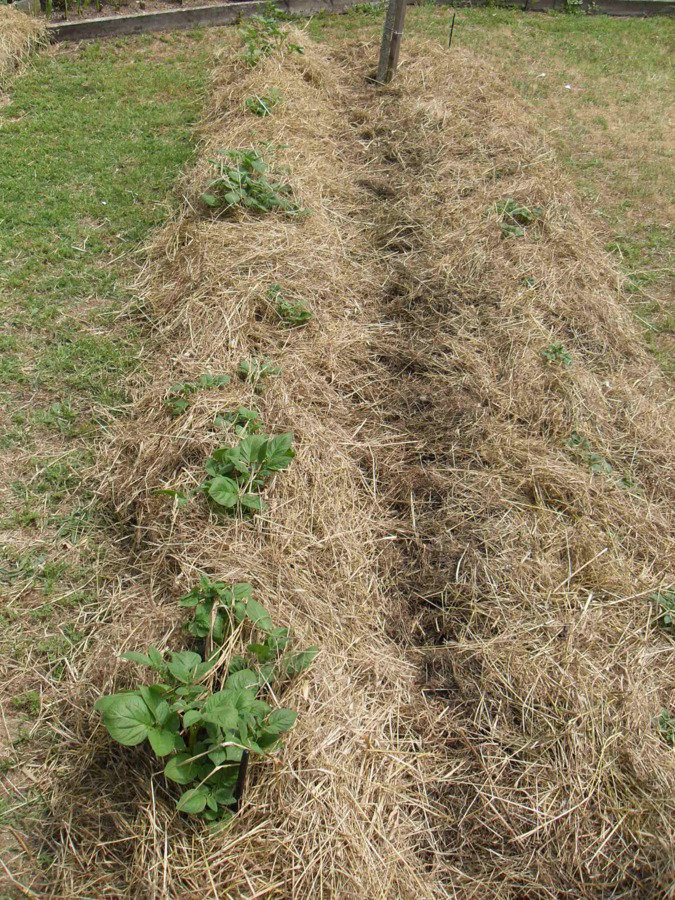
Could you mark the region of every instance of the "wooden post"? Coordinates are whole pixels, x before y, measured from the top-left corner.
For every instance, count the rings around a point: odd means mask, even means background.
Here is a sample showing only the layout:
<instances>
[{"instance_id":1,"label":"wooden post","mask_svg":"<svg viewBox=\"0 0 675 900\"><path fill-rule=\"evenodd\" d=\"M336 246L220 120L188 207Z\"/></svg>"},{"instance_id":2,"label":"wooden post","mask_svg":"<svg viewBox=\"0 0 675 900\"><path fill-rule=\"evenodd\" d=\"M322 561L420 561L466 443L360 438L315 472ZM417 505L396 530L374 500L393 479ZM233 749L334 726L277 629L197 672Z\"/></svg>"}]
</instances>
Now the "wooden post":
<instances>
[{"instance_id":1,"label":"wooden post","mask_svg":"<svg viewBox=\"0 0 675 900\"><path fill-rule=\"evenodd\" d=\"M396 73L402 36L403 32L407 0L389 0L384 24L382 41L377 74L377 84L386 84L390 82Z\"/></svg>"}]
</instances>

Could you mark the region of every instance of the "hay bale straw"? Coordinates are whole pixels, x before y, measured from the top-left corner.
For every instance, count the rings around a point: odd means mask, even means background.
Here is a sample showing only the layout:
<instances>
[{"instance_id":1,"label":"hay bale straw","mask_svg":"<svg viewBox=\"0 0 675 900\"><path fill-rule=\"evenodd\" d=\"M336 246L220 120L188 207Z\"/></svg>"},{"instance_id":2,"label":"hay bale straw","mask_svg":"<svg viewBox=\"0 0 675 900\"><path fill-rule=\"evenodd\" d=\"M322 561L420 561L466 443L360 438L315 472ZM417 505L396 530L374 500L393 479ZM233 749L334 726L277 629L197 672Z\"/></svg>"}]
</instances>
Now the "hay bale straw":
<instances>
[{"instance_id":1,"label":"hay bale straw","mask_svg":"<svg viewBox=\"0 0 675 900\"><path fill-rule=\"evenodd\" d=\"M43 21L37 18L15 10L10 6L0 6L0 91L4 86L6 77L18 66L26 60L32 52L46 40L46 27Z\"/></svg>"},{"instance_id":2,"label":"hay bale straw","mask_svg":"<svg viewBox=\"0 0 675 900\"><path fill-rule=\"evenodd\" d=\"M567 897L664 893L671 879L675 766L653 720L673 699L672 640L651 621L649 594L671 581L672 432L663 380L645 353L621 300L620 283L574 195L552 161L527 111L485 62L464 51L445 53L429 43L407 42L399 78L384 91L365 83L377 48L348 44L333 54L295 33L306 53L275 54L250 70L237 55L238 37L226 36L203 134L203 156L183 184L184 209L151 246L139 301L153 328L148 361L153 373L96 469L101 501L114 508L129 563L113 617L99 627L66 723L73 740L62 758L50 801L57 837L59 890L66 896ZM146 755L115 749L90 709L95 695L130 683L134 673L118 664L113 648L138 649L153 641L179 647L181 614L174 599L191 587L200 571L228 580L249 579L275 619L322 649L312 668L282 699L299 710L298 722L274 760L254 762L244 808L227 832L214 836L175 813L163 779L152 775ZM194 488L202 481L206 456L236 438L213 425L215 412L256 404L269 432L294 431L297 458L268 490L266 514L218 523L200 498L177 510L157 490ZM209 214L199 200L217 150L255 145L286 175L309 216ZM243 381L194 395L188 412L172 420L161 402L170 383L208 373L234 373L240 359L267 356L282 369L259 396ZM274 282L313 308L316 318L303 329L282 329L265 296ZM522 238L504 235L495 204L509 197L543 212ZM244 102L275 87L283 96L271 117L253 117ZM572 355L569 367L545 362L540 349L559 340ZM592 472L590 452L602 454L612 471ZM567 443L575 430L589 446Z\"/></svg>"}]
</instances>

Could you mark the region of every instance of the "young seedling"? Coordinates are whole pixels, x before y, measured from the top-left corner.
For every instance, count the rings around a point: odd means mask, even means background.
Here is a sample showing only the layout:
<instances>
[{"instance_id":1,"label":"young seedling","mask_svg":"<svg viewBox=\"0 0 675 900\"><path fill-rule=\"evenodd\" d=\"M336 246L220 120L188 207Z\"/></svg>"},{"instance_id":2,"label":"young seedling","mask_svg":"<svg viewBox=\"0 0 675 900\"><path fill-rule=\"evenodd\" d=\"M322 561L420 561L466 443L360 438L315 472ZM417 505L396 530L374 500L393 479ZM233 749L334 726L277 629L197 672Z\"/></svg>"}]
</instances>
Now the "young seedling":
<instances>
[{"instance_id":1,"label":"young seedling","mask_svg":"<svg viewBox=\"0 0 675 900\"><path fill-rule=\"evenodd\" d=\"M296 52L302 54L304 50L301 46L288 41L288 32L278 24L285 16L274 4L269 2L262 15L253 16L247 20L245 25L239 32L244 44L243 57L248 66L254 67L263 59L269 56L276 50L284 49L290 52Z\"/></svg>"},{"instance_id":2,"label":"young seedling","mask_svg":"<svg viewBox=\"0 0 675 900\"><path fill-rule=\"evenodd\" d=\"M280 93L276 88L272 88L268 95L254 95L248 98L245 102L247 109L255 115L259 117L266 117L272 114L272 112L281 99Z\"/></svg>"},{"instance_id":3,"label":"young seedling","mask_svg":"<svg viewBox=\"0 0 675 900\"><path fill-rule=\"evenodd\" d=\"M661 710L661 711L657 724L658 730L661 736L666 743L675 748L675 717L665 708Z\"/></svg>"},{"instance_id":4,"label":"young seedling","mask_svg":"<svg viewBox=\"0 0 675 900\"><path fill-rule=\"evenodd\" d=\"M546 360L548 364L560 364L565 367L571 366L572 362L572 355L565 349L563 344L558 342L553 342L541 350L541 356Z\"/></svg>"},{"instance_id":5,"label":"young seedling","mask_svg":"<svg viewBox=\"0 0 675 900\"><path fill-rule=\"evenodd\" d=\"M591 471L597 474L608 474L612 472L612 466L603 455L591 450L589 441L576 431L573 431L570 437L567 441L568 446L574 449L589 464Z\"/></svg>"},{"instance_id":6,"label":"young seedling","mask_svg":"<svg viewBox=\"0 0 675 900\"><path fill-rule=\"evenodd\" d=\"M226 386L231 380L230 375L219 375L203 374L197 382L182 382L172 385L168 391L164 403L166 408L174 418L183 414L189 407L189 397L197 391Z\"/></svg>"},{"instance_id":7,"label":"young seedling","mask_svg":"<svg viewBox=\"0 0 675 900\"><path fill-rule=\"evenodd\" d=\"M242 207L253 212L267 212L276 211L288 215L296 215L302 212L301 206L294 200L291 186L284 182L268 178L269 165L264 161L257 149L222 151L220 157L211 161L217 171L216 177L210 180L201 196L202 201L209 207L225 212Z\"/></svg>"},{"instance_id":8,"label":"young seedling","mask_svg":"<svg viewBox=\"0 0 675 900\"><path fill-rule=\"evenodd\" d=\"M496 211L501 214L500 228L505 236L521 237L525 235L525 231L526 227L531 225L543 215L543 210L535 207L530 208L518 203L512 199L507 199L497 203L495 207Z\"/></svg>"},{"instance_id":9,"label":"young seedling","mask_svg":"<svg viewBox=\"0 0 675 900\"><path fill-rule=\"evenodd\" d=\"M301 327L314 317L312 312L301 300L290 300L284 297L281 285L276 283L268 289L267 296L282 324L288 327Z\"/></svg>"},{"instance_id":10,"label":"young seedling","mask_svg":"<svg viewBox=\"0 0 675 900\"><path fill-rule=\"evenodd\" d=\"M288 467L295 455L291 447L293 436L291 432L273 437L263 433L243 437L235 447L218 449L207 461L206 469L209 476L201 487L211 501L219 510L234 512L242 509L251 512L260 512L265 508L260 492L271 475Z\"/></svg>"},{"instance_id":11,"label":"young seedling","mask_svg":"<svg viewBox=\"0 0 675 900\"><path fill-rule=\"evenodd\" d=\"M664 590L666 591L656 593L652 597L657 612L656 621L662 628L675 634L675 590Z\"/></svg>"},{"instance_id":12,"label":"young seedling","mask_svg":"<svg viewBox=\"0 0 675 900\"><path fill-rule=\"evenodd\" d=\"M177 803L177 811L198 816L212 823L228 819L238 799L235 794L240 762L245 754L267 757L298 718L295 710L271 706L269 701L276 698L283 683L306 669L317 655L317 647L290 653L291 635L287 629L275 628L267 610L253 598L250 583L226 584L202 577L200 584L178 602L194 611L187 630L214 650L208 654L187 650L161 653L152 647L146 653L126 652L123 658L149 668L158 675L154 683L139 685L136 689L101 697L95 704L111 737L124 746L136 746L147 740L158 758L167 760L163 770L166 778L185 788ZM233 656L231 649L241 645L241 652Z\"/></svg>"},{"instance_id":13,"label":"young seedling","mask_svg":"<svg viewBox=\"0 0 675 900\"><path fill-rule=\"evenodd\" d=\"M266 379L278 376L281 372L281 367L275 365L263 358L250 358L252 359L242 361L238 364L237 373L242 379L251 384L256 393L261 393L263 389L263 384Z\"/></svg>"},{"instance_id":14,"label":"young seedling","mask_svg":"<svg viewBox=\"0 0 675 900\"><path fill-rule=\"evenodd\" d=\"M262 426L262 422L257 411L241 406L235 412L218 414L215 418L214 424L219 427L233 426L235 433L238 437L243 437L247 434L254 434L258 432Z\"/></svg>"}]
</instances>

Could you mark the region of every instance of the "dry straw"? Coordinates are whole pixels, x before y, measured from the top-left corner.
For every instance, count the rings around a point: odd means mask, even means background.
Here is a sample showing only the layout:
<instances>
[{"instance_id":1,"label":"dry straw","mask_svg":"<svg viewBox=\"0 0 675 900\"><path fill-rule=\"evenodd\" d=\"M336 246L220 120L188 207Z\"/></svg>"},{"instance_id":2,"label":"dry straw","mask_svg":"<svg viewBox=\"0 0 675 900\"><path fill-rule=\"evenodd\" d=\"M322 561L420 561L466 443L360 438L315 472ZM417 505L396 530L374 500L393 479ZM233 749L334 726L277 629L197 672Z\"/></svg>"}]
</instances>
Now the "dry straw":
<instances>
[{"instance_id":1,"label":"dry straw","mask_svg":"<svg viewBox=\"0 0 675 900\"><path fill-rule=\"evenodd\" d=\"M44 23L40 19L15 10L8 6L0 6L0 91L3 87L5 79L17 66L25 61L36 47L44 43L46 31Z\"/></svg>"},{"instance_id":2,"label":"dry straw","mask_svg":"<svg viewBox=\"0 0 675 900\"><path fill-rule=\"evenodd\" d=\"M113 614L93 635L63 726L69 736L52 783L52 887L59 896L552 897L659 895L672 881L674 766L653 720L673 699L672 641L651 622L649 595L669 580L672 437L664 383L644 351L621 300L620 285L579 204L543 147L529 114L482 60L410 41L395 85L379 92L364 80L377 48L347 45L332 55L298 35L306 54L276 55L250 71L235 57L236 38L228 38L215 77L201 161L185 183L183 214L156 236L142 286L142 307L154 326L151 386L138 395L133 418L118 432L97 473L103 501L115 510L126 566ZM176 598L194 583L198 572L251 581L273 616L322 649L312 669L282 700L300 711L298 722L276 759L254 764L242 814L217 838L176 814L165 784L144 754L113 747L91 708L98 693L128 684L133 675L114 651L182 641ZM179 510L156 490L195 488L211 450L235 438L213 427L214 414L255 403L269 431L295 431L297 459L268 491L268 512L252 521L216 522L200 499ZM207 215L198 198L217 149L268 145L268 160L286 166L307 217ZM209 373L233 373L239 360L265 355L283 368L259 396L236 378L226 388L195 394L187 413L172 420L161 402L169 384ZM265 295L273 282L312 307L317 317L305 329L283 330L271 312ZM509 197L544 212L523 238L504 236L494 204ZM268 118L253 117L244 101L278 87L283 98ZM587 450L566 444L574 430L611 464L611 474L592 473ZM556 340L573 356L569 367L547 363L540 351Z\"/></svg>"}]
</instances>

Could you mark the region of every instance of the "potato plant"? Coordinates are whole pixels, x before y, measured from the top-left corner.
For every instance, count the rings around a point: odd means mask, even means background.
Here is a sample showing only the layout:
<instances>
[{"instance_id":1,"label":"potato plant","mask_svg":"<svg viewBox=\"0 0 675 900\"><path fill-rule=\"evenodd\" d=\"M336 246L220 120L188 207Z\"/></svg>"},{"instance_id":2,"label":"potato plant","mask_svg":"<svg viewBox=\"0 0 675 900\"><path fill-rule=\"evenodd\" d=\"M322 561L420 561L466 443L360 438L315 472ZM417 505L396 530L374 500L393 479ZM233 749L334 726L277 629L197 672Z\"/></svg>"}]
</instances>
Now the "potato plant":
<instances>
[{"instance_id":1,"label":"potato plant","mask_svg":"<svg viewBox=\"0 0 675 900\"><path fill-rule=\"evenodd\" d=\"M162 652L150 647L147 653L128 652L122 657L152 670L157 676L153 683L139 685L136 689L101 697L95 704L111 737L124 746L136 746L147 740L156 756L165 761L164 777L185 788L177 802L177 810L214 822L229 817L238 800L234 792L243 755L266 756L277 746L283 733L292 727L298 714L293 710L269 704L284 683L308 667L318 652L316 648L291 653L289 630L275 627L266 609L252 597L252 586L246 582L229 585L203 577L198 585L179 602L194 612L187 630L212 650L200 653L193 650ZM242 653L230 656L224 676L221 662L224 642L242 644Z\"/></svg>"},{"instance_id":2,"label":"potato plant","mask_svg":"<svg viewBox=\"0 0 675 900\"><path fill-rule=\"evenodd\" d=\"M217 508L227 511L242 509L252 512L260 512L265 508L260 492L271 475L288 468L295 454L291 447L294 434L286 433L274 437L264 433L256 433L242 438L235 447L217 449L205 464L208 476L202 486L209 499Z\"/></svg>"},{"instance_id":3,"label":"potato plant","mask_svg":"<svg viewBox=\"0 0 675 900\"><path fill-rule=\"evenodd\" d=\"M189 400L190 396L199 391L213 388L226 386L231 380L230 375L218 375L204 374L195 382L179 382L170 387L163 403L173 418L177 417L186 412L190 404Z\"/></svg>"},{"instance_id":4,"label":"potato plant","mask_svg":"<svg viewBox=\"0 0 675 900\"><path fill-rule=\"evenodd\" d=\"M221 150L220 157L211 161L216 170L215 177L210 180L201 196L202 202L211 208L226 212L236 208L244 208L253 212L280 212L287 215L295 215L303 212L300 204L294 199L291 185L269 174L269 166L256 149Z\"/></svg>"}]
</instances>

